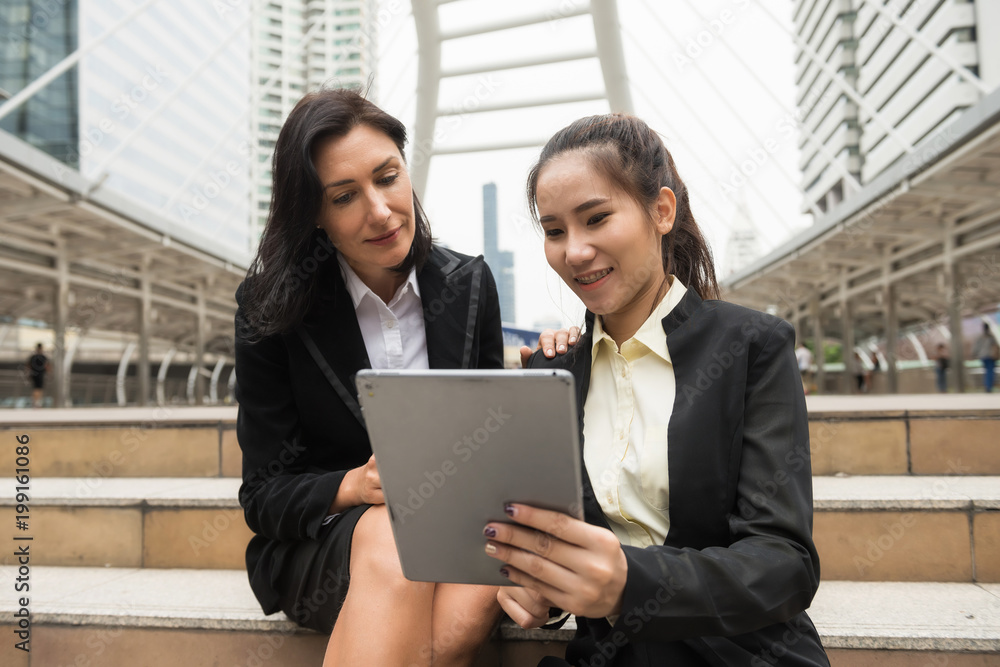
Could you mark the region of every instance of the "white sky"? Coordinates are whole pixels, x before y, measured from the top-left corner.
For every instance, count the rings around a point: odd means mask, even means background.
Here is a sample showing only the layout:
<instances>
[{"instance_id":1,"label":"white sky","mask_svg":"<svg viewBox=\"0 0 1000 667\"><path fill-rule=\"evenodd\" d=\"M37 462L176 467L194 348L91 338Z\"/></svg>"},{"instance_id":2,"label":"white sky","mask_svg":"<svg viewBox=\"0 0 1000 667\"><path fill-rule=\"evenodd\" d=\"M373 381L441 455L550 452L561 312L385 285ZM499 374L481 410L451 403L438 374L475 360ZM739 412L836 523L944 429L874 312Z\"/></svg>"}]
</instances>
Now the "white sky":
<instances>
[{"instance_id":1,"label":"white sky","mask_svg":"<svg viewBox=\"0 0 1000 667\"><path fill-rule=\"evenodd\" d=\"M628 75L636 114L661 133L692 193L694 213L715 252L720 278L725 274L727 237L736 215L736 202L744 199L764 253L811 221L800 213L798 132L790 132L794 111L794 46L787 32L793 5L785 0L622 0L618 1ZM583 308L544 262L541 237L529 223L524 192L525 177L540 148L433 157L424 204L436 238L460 252L482 253L482 184L493 181L498 185L501 248L515 251L517 325L579 323ZM490 77L489 103L576 92L602 92L603 86L599 63L596 59L442 80L439 108L469 107L485 76ZM444 43L442 68L587 48L595 44L589 15ZM413 129L416 97L417 45L410 5L405 0L382 0L378 103ZM476 114L437 121L446 136L444 143L457 146L504 140L544 139L578 117L609 111L606 101ZM441 29L542 12L576 6L580 0L507 0L464 0L440 6ZM741 162L753 174L743 184L733 178ZM725 181L737 185L728 195L722 189Z\"/></svg>"}]
</instances>

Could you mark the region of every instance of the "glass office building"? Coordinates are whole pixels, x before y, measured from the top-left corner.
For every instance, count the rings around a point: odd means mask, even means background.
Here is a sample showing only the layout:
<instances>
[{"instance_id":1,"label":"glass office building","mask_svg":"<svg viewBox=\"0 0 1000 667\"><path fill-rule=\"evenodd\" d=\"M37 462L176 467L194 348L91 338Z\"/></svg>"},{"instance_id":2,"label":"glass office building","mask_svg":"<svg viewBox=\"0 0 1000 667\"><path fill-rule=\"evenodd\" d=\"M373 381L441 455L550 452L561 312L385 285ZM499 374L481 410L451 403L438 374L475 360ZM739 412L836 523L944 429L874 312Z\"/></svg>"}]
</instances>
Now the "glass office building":
<instances>
[{"instance_id":1,"label":"glass office building","mask_svg":"<svg viewBox=\"0 0 1000 667\"><path fill-rule=\"evenodd\" d=\"M78 41L76 0L57 2L50 0L4 0L0 5L0 103L18 92L77 49ZM0 121L0 129L7 131L54 157L74 167L78 167L78 76L75 68L60 76L18 109Z\"/></svg>"},{"instance_id":2,"label":"glass office building","mask_svg":"<svg viewBox=\"0 0 1000 667\"><path fill-rule=\"evenodd\" d=\"M92 182L92 191L103 189L122 195L184 227L194 228L221 246L246 253L255 241L250 230L249 174L253 153L249 140L250 94L250 10L246 3L212 3L195 0L158 1L144 7L130 0L5 0L0 6L0 99L14 95L78 49L84 52L78 63L32 96L28 101L0 121L1 128L62 161Z\"/></svg>"}]
</instances>

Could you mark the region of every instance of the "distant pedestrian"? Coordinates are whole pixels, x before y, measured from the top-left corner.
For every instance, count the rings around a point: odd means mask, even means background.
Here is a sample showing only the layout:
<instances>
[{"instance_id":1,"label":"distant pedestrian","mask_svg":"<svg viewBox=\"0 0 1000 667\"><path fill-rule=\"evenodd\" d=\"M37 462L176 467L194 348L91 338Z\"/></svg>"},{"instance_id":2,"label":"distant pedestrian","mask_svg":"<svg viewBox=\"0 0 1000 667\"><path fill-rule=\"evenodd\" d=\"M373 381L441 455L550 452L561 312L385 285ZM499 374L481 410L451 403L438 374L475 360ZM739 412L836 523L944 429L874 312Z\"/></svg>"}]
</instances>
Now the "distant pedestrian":
<instances>
[{"instance_id":1,"label":"distant pedestrian","mask_svg":"<svg viewBox=\"0 0 1000 667\"><path fill-rule=\"evenodd\" d=\"M797 362L805 394L809 394L811 374L813 362L813 354L801 341L795 351L795 355Z\"/></svg>"},{"instance_id":2,"label":"distant pedestrian","mask_svg":"<svg viewBox=\"0 0 1000 667\"><path fill-rule=\"evenodd\" d=\"M854 376L856 383L858 393L864 393L867 391L866 378L862 360L858 352L854 351L850 366L850 370Z\"/></svg>"},{"instance_id":3,"label":"distant pedestrian","mask_svg":"<svg viewBox=\"0 0 1000 667\"><path fill-rule=\"evenodd\" d=\"M880 361L877 352L872 351L870 355L871 368L866 373L865 383L866 387L865 391L869 392L873 389L874 374L880 370Z\"/></svg>"},{"instance_id":4,"label":"distant pedestrian","mask_svg":"<svg viewBox=\"0 0 1000 667\"><path fill-rule=\"evenodd\" d=\"M973 348L973 357L979 359L983 366L984 374L983 378L984 388L987 393L991 393L994 385L995 375L995 365L998 357L1000 357L1000 351L997 340L993 335L988 324L984 322L983 327L983 333L976 341Z\"/></svg>"},{"instance_id":5,"label":"distant pedestrian","mask_svg":"<svg viewBox=\"0 0 1000 667\"><path fill-rule=\"evenodd\" d=\"M936 384L938 392L943 393L947 393L947 374L950 364L950 359L948 354L946 344L940 343L936 347L937 352L935 366L936 380Z\"/></svg>"},{"instance_id":6,"label":"distant pedestrian","mask_svg":"<svg viewBox=\"0 0 1000 667\"><path fill-rule=\"evenodd\" d=\"M38 408L42 407L43 399L45 375L50 369L50 365L48 360L43 351L43 345L39 342L36 347L35 352L29 359L26 365L32 384L32 401L33 407Z\"/></svg>"}]
</instances>

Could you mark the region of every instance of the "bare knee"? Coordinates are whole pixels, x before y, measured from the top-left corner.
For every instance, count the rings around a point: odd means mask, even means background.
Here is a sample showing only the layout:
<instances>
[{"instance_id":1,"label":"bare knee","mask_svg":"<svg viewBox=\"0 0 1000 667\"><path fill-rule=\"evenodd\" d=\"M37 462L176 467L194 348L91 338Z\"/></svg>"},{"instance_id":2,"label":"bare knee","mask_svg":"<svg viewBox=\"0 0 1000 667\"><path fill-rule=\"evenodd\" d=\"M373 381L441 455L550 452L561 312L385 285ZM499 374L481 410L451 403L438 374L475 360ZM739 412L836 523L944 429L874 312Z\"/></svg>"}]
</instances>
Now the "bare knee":
<instances>
[{"instance_id":1,"label":"bare knee","mask_svg":"<svg viewBox=\"0 0 1000 667\"><path fill-rule=\"evenodd\" d=\"M351 574L352 581L358 579L367 579L378 582L380 586L407 588L415 583L404 579L392 533L387 510L385 505L377 505L368 509L359 520L352 537Z\"/></svg>"},{"instance_id":2,"label":"bare knee","mask_svg":"<svg viewBox=\"0 0 1000 667\"><path fill-rule=\"evenodd\" d=\"M435 597L444 604L435 606L435 615L433 627L433 637L434 655L446 664L451 660L468 656L474 656L488 639L500 617L500 607L496 600L496 587L440 584Z\"/></svg>"}]
</instances>

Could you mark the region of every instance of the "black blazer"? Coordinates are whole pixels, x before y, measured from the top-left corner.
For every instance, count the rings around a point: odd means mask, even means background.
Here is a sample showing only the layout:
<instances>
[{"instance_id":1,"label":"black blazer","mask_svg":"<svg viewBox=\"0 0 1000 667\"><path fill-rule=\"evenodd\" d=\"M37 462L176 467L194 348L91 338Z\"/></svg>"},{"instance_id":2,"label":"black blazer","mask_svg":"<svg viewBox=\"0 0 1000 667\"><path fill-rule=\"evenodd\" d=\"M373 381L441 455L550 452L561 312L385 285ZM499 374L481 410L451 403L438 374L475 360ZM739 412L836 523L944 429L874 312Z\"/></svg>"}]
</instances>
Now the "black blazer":
<instances>
[{"instance_id":1,"label":"black blazer","mask_svg":"<svg viewBox=\"0 0 1000 667\"><path fill-rule=\"evenodd\" d=\"M237 434L243 454L243 482L238 495L249 527L256 534L247 547L247 566L251 584L266 614L278 611L279 598L273 583L296 541L316 539L346 472L367 462L372 452L359 407L354 377L358 370L371 367L354 309L335 256L320 265L320 294L299 328L250 344L246 339L242 309L236 312L236 396L239 403ZM494 278L481 257L473 258L435 246L417 276L423 306L430 368L503 368L503 355L500 310ZM241 304L243 285L235 296Z\"/></svg>"},{"instance_id":2,"label":"black blazer","mask_svg":"<svg viewBox=\"0 0 1000 667\"><path fill-rule=\"evenodd\" d=\"M603 619L578 619L578 631L566 654L571 664L642 665L829 665L815 629L805 612L819 584L819 561L812 539L812 494L807 413L794 351L794 329L779 318L720 301L704 301L691 289L662 322L675 372L676 394L668 427L669 506L670 528L663 545L644 549L622 546L629 566L622 611L613 628ZM576 376L582 445L584 407L590 382L592 341L589 334L568 354L550 361L535 353L531 366L568 368ZM584 469L584 505L587 522L608 527ZM593 330L593 314L587 314L589 332Z\"/></svg>"}]
</instances>

